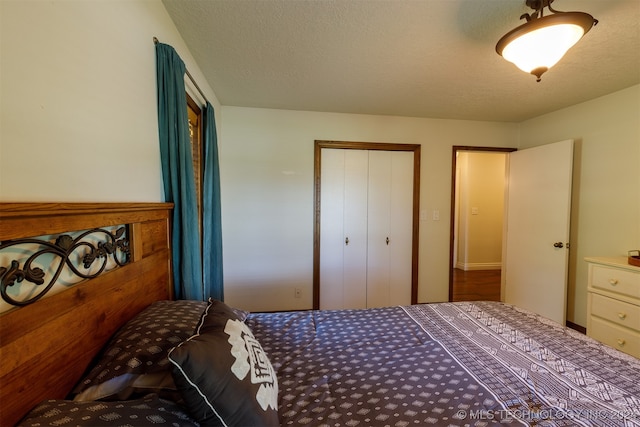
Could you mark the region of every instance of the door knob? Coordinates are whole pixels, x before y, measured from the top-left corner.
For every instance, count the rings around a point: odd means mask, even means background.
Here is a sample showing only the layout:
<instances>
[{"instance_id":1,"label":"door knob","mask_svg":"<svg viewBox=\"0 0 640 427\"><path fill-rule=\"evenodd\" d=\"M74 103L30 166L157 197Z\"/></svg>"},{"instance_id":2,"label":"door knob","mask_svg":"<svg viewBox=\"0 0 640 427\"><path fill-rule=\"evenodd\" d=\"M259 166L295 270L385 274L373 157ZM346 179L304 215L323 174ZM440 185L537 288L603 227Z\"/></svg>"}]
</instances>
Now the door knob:
<instances>
[{"instance_id":1,"label":"door knob","mask_svg":"<svg viewBox=\"0 0 640 427\"><path fill-rule=\"evenodd\" d=\"M386 243L388 246L390 241L389 237L386 237Z\"/></svg>"},{"instance_id":2,"label":"door knob","mask_svg":"<svg viewBox=\"0 0 640 427\"><path fill-rule=\"evenodd\" d=\"M345 245L348 245L349 243L349 239L347 236L345 240Z\"/></svg>"},{"instance_id":3,"label":"door knob","mask_svg":"<svg viewBox=\"0 0 640 427\"><path fill-rule=\"evenodd\" d=\"M564 246L562 242L557 242L552 245L556 248L563 248Z\"/></svg>"}]
</instances>

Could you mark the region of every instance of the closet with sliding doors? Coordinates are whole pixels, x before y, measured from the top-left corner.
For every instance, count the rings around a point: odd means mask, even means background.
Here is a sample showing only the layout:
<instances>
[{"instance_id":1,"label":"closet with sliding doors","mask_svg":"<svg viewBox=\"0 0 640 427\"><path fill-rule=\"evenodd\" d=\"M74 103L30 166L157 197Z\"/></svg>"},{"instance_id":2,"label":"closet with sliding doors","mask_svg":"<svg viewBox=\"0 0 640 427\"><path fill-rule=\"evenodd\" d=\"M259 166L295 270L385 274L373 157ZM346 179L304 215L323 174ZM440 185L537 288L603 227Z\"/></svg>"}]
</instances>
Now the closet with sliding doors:
<instances>
[{"instance_id":1,"label":"closet with sliding doors","mask_svg":"<svg viewBox=\"0 0 640 427\"><path fill-rule=\"evenodd\" d=\"M405 305L417 302L418 232L420 145L402 144L315 141L315 186L314 287L314 309L350 309Z\"/></svg>"}]
</instances>

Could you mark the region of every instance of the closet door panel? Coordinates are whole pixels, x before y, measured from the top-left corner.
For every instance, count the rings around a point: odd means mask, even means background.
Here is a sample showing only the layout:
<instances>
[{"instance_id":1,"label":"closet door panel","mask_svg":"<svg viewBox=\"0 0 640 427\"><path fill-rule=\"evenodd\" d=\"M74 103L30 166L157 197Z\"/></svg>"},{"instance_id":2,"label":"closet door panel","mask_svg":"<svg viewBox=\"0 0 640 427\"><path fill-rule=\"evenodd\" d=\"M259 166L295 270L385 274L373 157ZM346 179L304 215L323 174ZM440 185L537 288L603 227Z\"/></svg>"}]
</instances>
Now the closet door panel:
<instances>
[{"instance_id":1,"label":"closet door panel","mask_svg":"<svg viewBox=\"0 0 640 427\"><path fill-rule=\"evenodd\" d=\"M344 246L343 242L344 230L344 197L345 163L344 150L332 149L322 149L321 178L321 191L320 200L321 206L320 219L321 223L320 232L320 303L320 309L338 309L344 306L343 296L343 256Z\"/></svg>"},{"instance_id":2,"label":"closet door panel","mask_svg":"<svg viewBox=\"0 0 640 427\"><path fill-rule=\"evenodd\" d=\"M410 304L412 288L413 206L414 153L407 151L342 149L322 148L320 178L320 201L319 309L367 308Z\"/></svg>"},{"instance_id":3,"label":"closet door panel","mask_svg":"<svg viewBox=\"0 0 640 427\"><path fill-rule=\"evenodd\" d=\"M368 196L367 192L368 180L368 152L364 150L343 150L345 157L344 204L344 234L342 238L344 255L343 294L344 308L367 308L366 298L367 288L367 212Z\"/></svg>"},{"instance_id":4,"label":"closet door panel","mask_svg":"<svg viewBox=\"0 0 640 427\"><path fill-rule=\"evenodd\" d=\"M390 280L389 305L407 305L411 303L412 263L413 217L413 152L391 152L391 173L390 214L389 231L390 237L389 250Z\"/></svg>"},{"instance_id":5,"label":"closet door panel","mask_svg":"<svg viewBox=\"0 0 640 427\"><path fill-rule=\"evenodd\" d=\"M391 152L387 151L369 151L368 208L369 215L368 228L369 243L367 253L367 307L381 307L390 305L390 247L387 243L387 238L391 239L390 234L391 208L390 204L392 189L392 167Z\"/></svg>"}]
</instances>

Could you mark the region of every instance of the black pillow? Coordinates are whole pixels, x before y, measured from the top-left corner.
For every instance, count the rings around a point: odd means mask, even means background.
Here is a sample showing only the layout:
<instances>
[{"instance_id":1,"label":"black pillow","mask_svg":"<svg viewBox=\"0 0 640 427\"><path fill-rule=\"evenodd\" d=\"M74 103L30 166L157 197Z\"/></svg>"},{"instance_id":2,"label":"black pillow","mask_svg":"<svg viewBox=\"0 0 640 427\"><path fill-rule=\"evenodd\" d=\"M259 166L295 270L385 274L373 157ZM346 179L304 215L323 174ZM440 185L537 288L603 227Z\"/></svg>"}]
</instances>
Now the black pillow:
<instances>
[{"instance_id":1,"label":"black pillow","mask_svg":"<svg viewBox=\"0 0 640 427\"><path fill-rule=\"evenodd\" d=\"M75 400L126 399L138 392L143 393L156 392L165 395L163 391L176 388L171 377L169 363L167 357L169 350L192 335L207 305L205 301L183 300L170 301L165 300L155 302L142 311L118 330L103 349L89 373L81 380L74 390Z\"/></svg>"},{"instance_id":2,"label":"black pillow","mask_svg":"<svg viewBox=\"0 0 640 427\"><path fill-rule=\"evenodd\" d=\"M196 330L196 334L169 352L174 381L192 415L203 425L238 426L278 426L277 400L278 388L277 379L272 366L261 346L245 323L225 303L211 299Z\"/></svg>"}]
</instances>

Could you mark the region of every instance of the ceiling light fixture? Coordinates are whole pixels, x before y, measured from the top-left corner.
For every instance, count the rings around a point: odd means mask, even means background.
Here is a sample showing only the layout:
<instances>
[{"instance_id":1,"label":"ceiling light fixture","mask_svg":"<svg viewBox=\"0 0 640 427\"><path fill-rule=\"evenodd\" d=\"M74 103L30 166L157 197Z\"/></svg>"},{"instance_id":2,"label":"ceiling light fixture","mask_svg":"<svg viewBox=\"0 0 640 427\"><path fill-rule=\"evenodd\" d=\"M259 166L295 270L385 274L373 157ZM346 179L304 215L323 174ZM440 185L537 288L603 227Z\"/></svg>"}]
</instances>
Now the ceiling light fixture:
<instances>
[{"instance_id":1,"label":"ceiling light fixture","mask_svg":"<svg viewBox=\"0 0 640 427\"><path fill-rule=\"evenodd\" d=\"M522 14L519 19L526 19L526 23L510 31L499 40L496 46L497 53L507 60L513 63L520 69L537 77L537 81L541 81L541 75L558 62L572 46L576 44L598 21L589 14L581 12L560 12L553 9L550 4L555 0L526 0L526 5L536 10L530 14ZM546 6L552 14L545 16L543 11Z\"/></svg>"}]
</instances>

